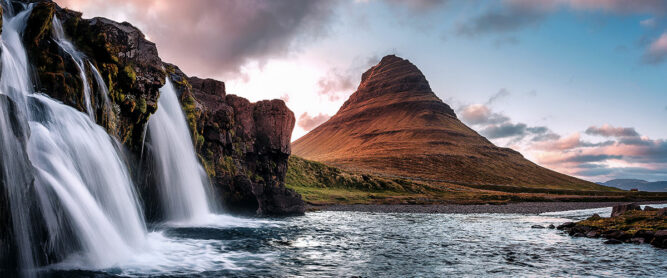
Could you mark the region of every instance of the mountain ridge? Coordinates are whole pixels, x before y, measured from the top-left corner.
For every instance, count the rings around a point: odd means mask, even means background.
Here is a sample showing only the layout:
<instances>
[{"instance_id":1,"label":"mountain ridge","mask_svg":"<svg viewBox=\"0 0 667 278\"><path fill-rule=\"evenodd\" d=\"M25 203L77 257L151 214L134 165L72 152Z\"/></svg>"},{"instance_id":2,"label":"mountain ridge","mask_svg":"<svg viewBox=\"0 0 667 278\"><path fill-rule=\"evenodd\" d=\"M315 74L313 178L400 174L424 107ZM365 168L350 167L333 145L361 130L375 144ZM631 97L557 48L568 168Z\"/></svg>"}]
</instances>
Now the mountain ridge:
<instances>
[{"instance_id":1,"label":"mountain ridge","mask_svg":"<svg viewBox=\"0 0 667 278\"><path fill-rule=\"evenodd\" d=\"M436 96L422 72L408 60L392 55L387 55L379 63L363 73L359 86L333 117L292 143L293 153L301 157L350 170L394 176L422 179L443 180L471 184L484 184L591 190L610 190L608 188L549 170L526 160L520 153L510 149L496 146L460 121L451 107Z\"/></svg>"},{"instance_id":2,"label":"mountain ridge","mask_svg":"<svg viewBox=\"0 0 667 278\"><path fill-rule=\"evenodd\" d=\"M600 183L600 184L626 190L637 189L641 191L654 192L667 192L667 181L658 181L650 182L645 180L635 179L614 179L606 182Z\"/></svg>"}]
</instances>

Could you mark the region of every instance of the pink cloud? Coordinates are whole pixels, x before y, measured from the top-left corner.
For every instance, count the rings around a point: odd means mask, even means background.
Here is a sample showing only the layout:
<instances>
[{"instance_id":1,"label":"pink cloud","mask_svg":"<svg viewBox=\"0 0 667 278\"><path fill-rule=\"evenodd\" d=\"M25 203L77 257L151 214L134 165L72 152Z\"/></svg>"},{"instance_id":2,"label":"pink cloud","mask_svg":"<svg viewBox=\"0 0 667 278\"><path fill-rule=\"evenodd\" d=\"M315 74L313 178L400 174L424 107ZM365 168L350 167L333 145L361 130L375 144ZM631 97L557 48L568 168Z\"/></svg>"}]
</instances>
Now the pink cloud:
<instances>
[{"instance_id":1,"label":"pink cloud","mask_svg":"<svg viewBox=\"0 0 667 278\"><path fill-rule=\"evenodd\" d=\"M318 126L328 120L331 116L329 115L323 114L321 113L317 115L313 116L310 115L306 112L305 112L299 116L297 123L297 125L307 131L308 131Z\"/></svg>"},{"instance_id":2,"label":"pink cloud","mask_svg":"<svg viewBox=\"0 0 667 278\"><path fill-rule=\"evenodd\" d=\"M650 44L643 57L644 61L648 63L653 64L659 63L663 61L667 58L667 32L664 32L663 34Z\"/></svg>"},{"instance_id":3,"label":"pink cloud","mask_svg":"<svg viewBox=\"0 0 667 278\"><path fill-rule=\"evenodd\" d=\"M607 137L635 137L639 135L634 128L620 127L614 127L608 124L605 124L599 127L594 126L588 127L585 132L590 135L595 135Z\"/></svg>"}]
</instances>

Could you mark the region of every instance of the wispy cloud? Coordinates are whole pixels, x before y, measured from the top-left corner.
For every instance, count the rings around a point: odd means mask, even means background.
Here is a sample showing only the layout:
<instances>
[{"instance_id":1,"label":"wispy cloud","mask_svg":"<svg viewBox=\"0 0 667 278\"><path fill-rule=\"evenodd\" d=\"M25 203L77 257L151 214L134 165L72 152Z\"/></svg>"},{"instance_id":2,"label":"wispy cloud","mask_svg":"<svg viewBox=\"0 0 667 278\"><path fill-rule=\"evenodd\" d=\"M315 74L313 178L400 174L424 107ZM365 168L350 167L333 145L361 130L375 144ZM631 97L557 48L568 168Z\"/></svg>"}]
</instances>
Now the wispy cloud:
<instances>
[{"instance_id":1,"label":"wispy cloud","mask_svg":"<svg viewBox=\"0 0 667 278\"><path fill-rule=\"evenodd\" d=\"M331 116L329 115L324 114L320 113L316 115L312 116L306 112L302 114L301 114L298 119L296 124L305 130L308 131L318 126L328 120Z\"/></svg>"},{"instance_id":2,"label":"wispy cloud","mask_svg":"<svg viewBox=\"0 0 667 278\"><path fill-rule=\"evenodd\" d=\"M644 62L650 64L657 64L663 62L667 57L667 31L660 36L651 43L644 54L643 59Z\"/></svg>"}]
</instances>

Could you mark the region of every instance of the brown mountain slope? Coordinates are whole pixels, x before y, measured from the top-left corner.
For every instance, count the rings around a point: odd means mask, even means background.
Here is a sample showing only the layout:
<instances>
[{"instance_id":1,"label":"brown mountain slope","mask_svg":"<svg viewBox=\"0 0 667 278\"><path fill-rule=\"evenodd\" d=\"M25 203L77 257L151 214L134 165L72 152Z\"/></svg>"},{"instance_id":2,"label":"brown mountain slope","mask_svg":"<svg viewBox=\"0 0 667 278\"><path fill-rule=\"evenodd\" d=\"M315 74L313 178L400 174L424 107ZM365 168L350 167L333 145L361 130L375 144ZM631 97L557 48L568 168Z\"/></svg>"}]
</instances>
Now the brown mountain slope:
<instances>
[{"instance_id":1,"label":"brown mountain slope","mask_svg":"<svg viewBox=\"0 0 667 278\"><path fill-rule=\"evenodd\" d=\"M510 149L496 146L458 120L453 110L433 93L426 79L418 68L407 60L391 55L383 58L379 64L366 71L356 92L350 97L333 117L292 144L293 154L309 159L337 166L344 169L393 176L408 177L416 179L445 181L463 184L488 185L510 185L532 187L589 190L608 190L608 188L549 170L527 160L519 153Z\"/></svg>"}]
</instances>

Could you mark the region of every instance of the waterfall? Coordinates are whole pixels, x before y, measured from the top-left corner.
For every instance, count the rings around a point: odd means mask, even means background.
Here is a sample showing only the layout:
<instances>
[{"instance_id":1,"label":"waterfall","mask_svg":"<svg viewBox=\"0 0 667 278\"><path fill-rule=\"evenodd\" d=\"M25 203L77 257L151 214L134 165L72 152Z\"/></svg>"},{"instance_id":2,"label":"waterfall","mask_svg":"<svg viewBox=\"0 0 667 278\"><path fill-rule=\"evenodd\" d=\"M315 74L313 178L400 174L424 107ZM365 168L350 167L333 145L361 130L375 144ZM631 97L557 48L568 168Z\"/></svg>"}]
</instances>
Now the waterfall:
<instances>
[{"instance_id":1,"label":"waterfall","mask_svg":"<svg viewBox=\"0 0 667 278\"><path fill-rule=\"evenodd\" d=\"M21 35L32 8L32 3L15 15L10 11L3 16L2 49L2 74L0 78L0 93L9 96L16 104L16 109L26 115L30 134L26 148L30 161L20 162L21 142L9 135L16 130L10 130L8 109L1 107L0 115L2 166L12 212L13 228L20 255L21 268L34 268L36 253L32 251L38 247L42 253L51 252L64 256L75 255L86 265L96 267L109 267L146 247L145 243L147 231L135 189L126 165L114 140L99 126L92 121L92 113L88 94L86 98L88 116L47 96L33 92L33 82L30 77L29 64L22 42ZM38 242L32 242L29 214L30 201L37 202L43 216L49 240L46 246L37 246ZM58 38L64 38L55 27L59 24L54 16L55 41L78 63L86 88L87 80L82 57L74 46ZM35 172L34 188L37 193L37 200L27 200L24 186L30 182L20 174ZM90 94L90 86L83 93ZM2 7L9 6L6 0Z\"/></svg>"},{"instance_id":2,"label":"waterfall","mask_svg":"<svg viewBox=\"0 0 667 278\"><path fill-rule=\"evenodd\" d=\"M66 38L62 25L57 17L54 14L52 21L52 28L54 40L60 47L64 51L72 58L78 68L80 77L83 83L83 88L85 107L90 118L94 120L94 111L91 102L91 87L89 83L85 68L86 64L84 60L85 56L75 48L73 44Z\"/></svg>"},{"instance_id":3,"label":"waterfall","mask_svg":"<svg viewBox=\"0 0 667 278\"><path fill-rule=\"evenodd\" d=\"M166 83L160 90L160 97L158 101L158 110L150 119L148 124L151 152L154 163L154 168L157 173L157 181L162 199L164 213L168 220L195 222L211 214L207 196L208 178L197 158L187 122L181 107L174 87L168 78Z\"/></svg>"}]
</instances>

